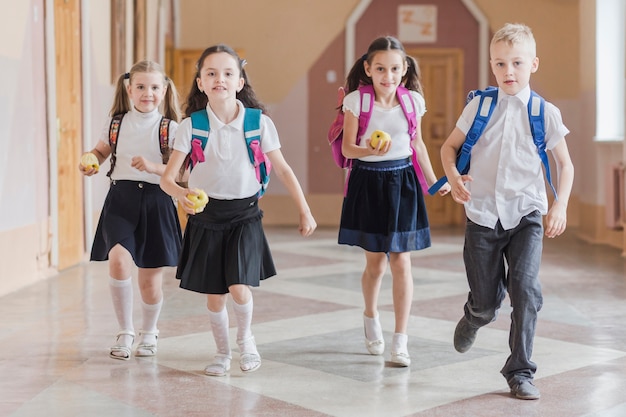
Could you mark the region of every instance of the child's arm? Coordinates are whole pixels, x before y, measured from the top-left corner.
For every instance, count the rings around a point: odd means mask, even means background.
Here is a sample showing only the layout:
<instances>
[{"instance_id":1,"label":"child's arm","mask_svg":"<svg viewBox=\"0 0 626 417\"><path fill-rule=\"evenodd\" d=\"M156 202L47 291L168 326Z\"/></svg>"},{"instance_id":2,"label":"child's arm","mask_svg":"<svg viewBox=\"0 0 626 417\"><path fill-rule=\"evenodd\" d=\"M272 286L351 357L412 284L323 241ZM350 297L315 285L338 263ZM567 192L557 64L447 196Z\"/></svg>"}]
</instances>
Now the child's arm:
<instances>
[{"instance_id":1,"label":"child's arm","mask_svg":"<svg viewBox=\"0 0 626 417\"><path fill-rule=\"evenodd\" d=\"M190 194L197 195L197 191L182 187L176 183L176 179L179 175L180 169L186 157L186 154L177 150L173 150L171 154L167 165L165 166L163 174L161 175L160 184L161 189L171 196L178 200L186 213L191 214L197 214L193 206L193 202L188 199L186 195Z\"/></svg>"},{"instance_id":2,"label":"child's arm","mask_svg":"<svg viewBox=\"0 0 626 417\"><path fill-rule=\"evenodd\" d=\"M471 176L467 175L461 175L456 167L456 159L458 151L461 147L465 140L466 136L457 126L455 128L441 147L441 155L443 167L451 189L451 195L454 201L458 203L463 204L469 201L471 197L469 190L465 187L464 183L472 180Z\"/></svg>"},{"instance_id":3,"label":"child's arm","mask_svg":"<svg viewBox=\"0 0 626 417\"><path fill-rule=\"evenodd\" d=\"M166 165L161 163L155 163L150 161L142 156L134 156L131 160L131 166L136 169L140 171L145 171L149 173L158 175L162 176L165 171Z\"/></svg>"},{"instance_id":4,"label":"child's arm","mask_svg":"<svg viewBox=\"0 0 626 417\"><path fill-rule=\"evenodd\" d=\"M90 152L94 154L97 158L100 166L109 156L111 152L111 148L108 144L101 141L98 141L96 145ZM86 176L91 176L99 172L99 170L90 168L86 170L84 166L79 163L79 169L82 174Z\"/></svg>"},{"instance_id":5,"label":"child's arm","mask_svg":"<svg viewBox=\"0 0 626 417\"><path fill-rule=\"evenodd\" d=\"M418 161L426 179L428 185L431 186L437 181L437 178L432 167L432 164L429 157L427 148L423 140L421 132L421 119L418 118L418 124L415 137L413 140L412 145L416 152ZM438 194L442 196L447 194L451 189L450 185L446 183L439 189Z\"/></svg>"},{"instance_id":6,"label":"child's arm","mask_svg":"<svg viewBox=\"0 0 626 417\"><path fill-rule=\"evenodd\" d=\"M286 161L280 149L276 149L265 154L269 159L272 165L272 170L278 177L285 186L296 204L299 212L299 232L304 237L310 236L317 227L317 223L313 217L301 187L293 171Z\"/></svg>"},{"instance_id":7,"label":"child's arm","mask_svg":"<svg viewBox=\"0 0 626 417\"><path fill-rule=\"evenodd\" d=\"M356 140L358 132L359 119L350 111L346 111L344 114L344 121L342 147L342 154L347 158L352 159L356 159L367 156L374 155L383 155L387 153L392 143L380 141L377 148L373 148L369 145L370 139L368 138L360 138L366 141L367 146L363 147L356 144Z\"/></svg>"},{"instance_id":8,"label":"child's arm","mask_svg":"<svg viewBox=\"0 0 626 417\"><path fill-rule=\"evenodd\" d=\"M574 173L574 169L565 139L561 139L555 147L551 151L556 164L558 180L557 191L558 199L555 199L547 214L546 219L545 235L550 238L561 235L566 230L567 216L567 208L569 199L573 185Z\"/></svg>"}]
</instances>

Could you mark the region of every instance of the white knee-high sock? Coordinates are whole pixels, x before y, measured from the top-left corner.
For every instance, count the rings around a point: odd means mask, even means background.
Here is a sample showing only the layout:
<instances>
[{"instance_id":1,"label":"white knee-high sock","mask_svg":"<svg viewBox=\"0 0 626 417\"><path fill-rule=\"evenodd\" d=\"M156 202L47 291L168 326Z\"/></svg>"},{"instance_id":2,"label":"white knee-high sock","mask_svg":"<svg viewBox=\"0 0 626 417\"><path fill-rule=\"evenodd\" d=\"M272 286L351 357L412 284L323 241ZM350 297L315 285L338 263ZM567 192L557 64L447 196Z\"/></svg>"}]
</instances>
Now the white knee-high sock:
<instances>
[{"instance_id":1,"label":"white knee-high sock","mask_svg":"<svg viewBox=\"0 0 626 417\"><path fill-rule=\"evenodd\" d=\"M157 331L157 324L158 320L163 304L162 298L158 303L154 304L148 304L142 301L142 312L143 316L142 325L142 330L146 332L153 332Z\"/></svg>"},{"instance_id":2,"label":"white knee-high sock","mask_svg":"<svg viewBox=\"0 0 626 417\"><path fill-rule=\"evenodd\" d=\"M236 318L238 327L237 336L237 342L243 341L250 338L252 335L251 329L251 325L253 310L253 301L252 296L247 303L240 305L233 301L233 309L235 313Z\"/></svg>"},{"instance_id":3,"label":"white knee-high sock","mask_svg":"<svg viewBox=\"0 0 626 417\"><path fill-rule=\"evenodd\" d=\"M110 291L113 305L116 315L120 330L127 330L134 331L132 315L133 311L133 289L131 276L127 279L121 280L110 278L109 283Z\"/></svg>"},{"instance_id":4,"label":"white knee-high sock","mask_svg":"<svg viewBox=\"0 0 626 417\"><path fill-rule=\"evenodd\" d=\"M231 352L229 341L229 322L227 309L225 307L219 312L215 312L209 311L209 315L213 336L215 341L218 354L230 356Z\"/></svg>"}]
</instances>

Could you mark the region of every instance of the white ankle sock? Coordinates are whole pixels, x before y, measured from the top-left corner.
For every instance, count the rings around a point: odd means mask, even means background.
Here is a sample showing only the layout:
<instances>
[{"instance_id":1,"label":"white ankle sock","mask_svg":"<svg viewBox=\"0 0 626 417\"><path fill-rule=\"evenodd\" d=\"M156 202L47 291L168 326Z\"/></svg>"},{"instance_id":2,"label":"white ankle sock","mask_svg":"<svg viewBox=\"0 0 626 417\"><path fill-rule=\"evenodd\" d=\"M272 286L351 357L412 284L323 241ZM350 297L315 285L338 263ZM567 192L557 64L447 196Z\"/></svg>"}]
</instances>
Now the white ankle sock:
<instances>
[{"instance_id":1,"label":"white ankle sock","mask_svg":"<svg viewBox=\"0 0 626 417\"><path fill-rule=\"evenodd\" d=\"M142 313L143 317L142 322L142 331L151 334L144 334L142 337L142 343L151 344L156 344L157 335L158 331L157 326L158 319L163 305L163 300L161 299L158 303L154 304L147 304L142 301Z\"/></svg>"},{"instance_id":2,"label":"white ankle sock","mask_svg":"<svg viewBox=\"0 0 626 417\"><path fill-rule=\"evenodd\" d=\"M379 313L374 318L370 318L364 315L364 319L366 339L371 342L378 340L383 340L383 334L381 325L379 319Z\"/></svg>"},{"instance_id":3,"label":"white ankle sock","mask_svg":"<svg viewBox=\"0 0 626 417\"><path fill-rule=\"evenodd\" d=\"M391 348L392 352L399 353L403 353L408 354L408 350L407 346L408 342L408 334L394 333Z\"/></svg>"},{"instance_id":4,"label":"white ankle sock","mask_svg":"<svg viewBox=\"0 0 626 417\"><path fill-rule=\"evenodd\" d=\"M209 310L209 315L213 336L215 341L218 354L230 356L231 352L229 342L229 321L226 307L219 312L213 312Z\"/></svg>"},{"instance_id":5,"label":"white ankle sock","mask_svg":"<svg viewBox=\"0 0 626 417\"><path fill-rule=\"evenodd\" d=\"M243 341L250 338L252 335L251 328L251 324L253 312L253 301L252 296L249 301L245 304L240 305L233 301L233 307L237 322L238 326L237 337L237 342Z\"/></svg>"}]
</instances>

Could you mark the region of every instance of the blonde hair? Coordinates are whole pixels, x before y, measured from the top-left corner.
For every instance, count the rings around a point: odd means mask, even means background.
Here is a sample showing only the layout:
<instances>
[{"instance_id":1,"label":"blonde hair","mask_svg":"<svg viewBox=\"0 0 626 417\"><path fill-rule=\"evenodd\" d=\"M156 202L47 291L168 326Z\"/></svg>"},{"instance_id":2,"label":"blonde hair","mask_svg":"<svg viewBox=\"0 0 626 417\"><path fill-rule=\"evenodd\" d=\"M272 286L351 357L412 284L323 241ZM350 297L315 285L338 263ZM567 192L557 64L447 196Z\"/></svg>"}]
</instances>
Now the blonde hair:
<instances>
[{"instance_id":1,"label":"blonde hair","mask_svg":"<svg viewBox=\"0 0 626 417\"><path fill-rule=\"evenodd\" d=\"M490 47L499 42L506 42L509 46L518 45L524 46L533 57L536 57L536 42L530 27L520 23L507 23L495 33L491 41Z\"/></svg>"},{"instance_id":2,"label":"blonde hair","mask_svg":"<svg viewBox=\"0 0 626 417\"><path fill-rule=\"evenodd\" d=\"M178 97L178 93L174 84L171 79L167 77L161 65L153 61L143 60L134 64L129 72L119 76L116 85L113 104L110 111L110 116L125 113L131 110L130 100L125 85L125 80L131 83L135 74L140 73L148 73L153 72L160 73L163 77L163 85L167 87L164 99L162 103L163 109L162 114L167 118L179 122L181 118L181 112Z\"/></svg>"}]
</instances>

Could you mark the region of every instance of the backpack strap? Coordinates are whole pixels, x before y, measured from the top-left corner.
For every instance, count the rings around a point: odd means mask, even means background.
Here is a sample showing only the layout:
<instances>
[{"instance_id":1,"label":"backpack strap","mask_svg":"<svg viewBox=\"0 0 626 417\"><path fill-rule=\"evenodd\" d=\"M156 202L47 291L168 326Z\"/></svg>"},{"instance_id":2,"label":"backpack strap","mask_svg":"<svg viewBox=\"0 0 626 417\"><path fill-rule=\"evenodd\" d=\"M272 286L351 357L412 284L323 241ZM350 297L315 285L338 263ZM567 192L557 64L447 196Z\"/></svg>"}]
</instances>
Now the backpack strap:
<instances>
[{"instance_id":1,"label":"backpack strap","mask_svg":"<svg viewBox=\"0 0 626 417\"><path fill-rule=\"evenodd\" d=\"M416 150L412 147L412 142L416 135L417 131L417 114L416 114L414 102L409 90L401 85L397 87L397 97L408 123L408 131L411 143L410 146L412 152L411 157L412 163L422 190L426 192L428 189L427 181L419 163Z\"/></svg>"},{"instance_id":2,"label":"backpack strap","mask_svg":"<svg viewBox=\"0 0 626 417\"><path fill-rule=\"evenodd\" d=\"M476 95L480 96L480 99L476 115L472 124L466 135L466 138L458 153L456 167L460 174L467 174L471 155L471 150L482 134L495 108L498 92L497 88L488 88L484 90L478 90L470 92L468 96L468 100L472 100ZM434 184L428 189L429 195L434 195L447 181L447 177L443 176Z\"/></svg>"},{"instance_id":3,"label":"backpack strap","mask_svg":"<svg viewBox=\"0 0 626 417\"><path fill-rule=\"evenodd\" d=\"M110 177L114 169L116 162L116 149L117 141L122 120L125 114L126 113L121 113L113 116L111 119L109 130L109 145L111 149L110 168L106 175Z\"/></svg>"},{"instance_id":4,"label":"backpack strap","mask_svg":"<svg viewBox=\"0 0 626 417\"><path fill-rule=\"evenodd\" d=\"M169 130L171 119L166 118L162 116L159 129L159 140L162 157L163 164L167 164L169 160L171 150L169 146Z\"/></svg>"},{"instance_id":5,"label":"backpack strap","mask_svg":"<svg viewBox=\"0 0 626 417\"><path fill-rule=\"evenodd\" d=\"M260 124L262 112L260 109L246 108L244 116L244 133L249 157L252 164L255 168L257 179L261 185L259 192L259 198L263 195L268 186L270 178L271 164L263 152L261 146L261 137Z\"/></svg>"},{"instance_id":6,"label":"backpack strap","mask_svg":"<svg viewBox=\"0 0 626 417\"><path fill-rule=\"evenodd\" d=\"M197 163L205 162L204 152L208 139L210 128L207 110L203 109L192 113L191 115L192 129L191 151L187 156L183 165L186 169L188 165L191 171Z\"/></svg>"},{"instance_id":7,"label":"backpack strap","mask_svg":"<svg viewBox=\"0 0 626 417\"><path fill-rule=\"evenodd\" d=\"M362 137L367 129L373 111L375 99L375 93L373 85L369 84L367 85L363 85L359 87L360 99L360 105L359 124L356 141L356 145L359 145Z\"/></svg>"},{"instance_id":8,"label":"backpack strap","mask_svg":"<svg viewBox=\"0 0 626 417\"><path fill-rule=\"evenodd\" d=\"M547 181L552 190L554 197L558 200L557 192L551 180L550 165L546 151L545 136L545 120L544 116L545 100L535 92L531 90L531 94L528 104L528 110L531 133L540 158L544 167Z\"/></svg>"}]
</instances>

